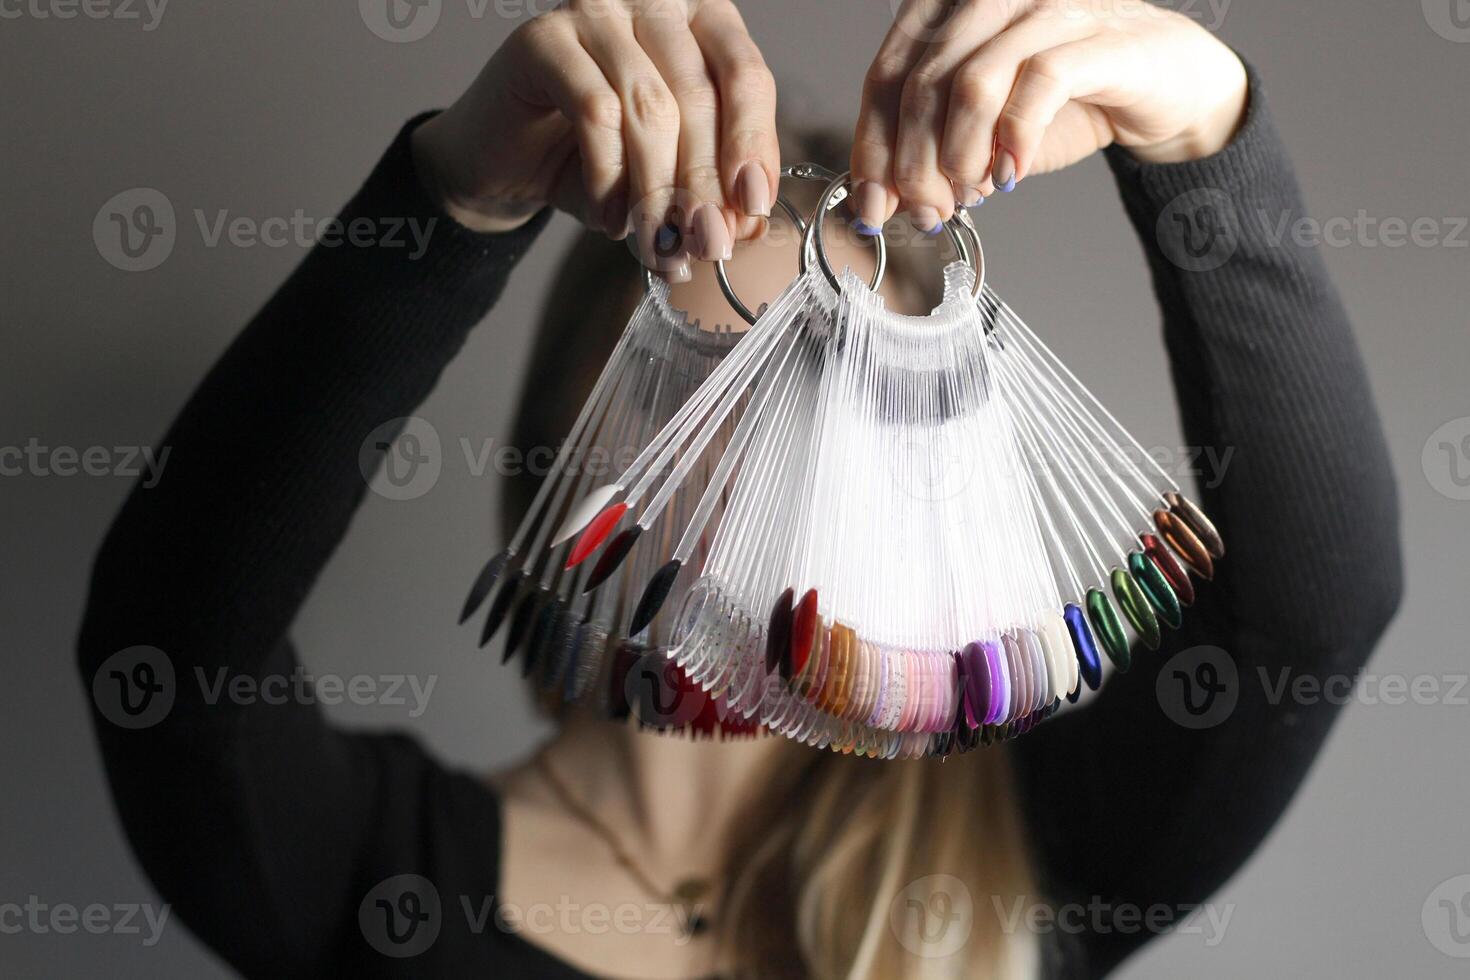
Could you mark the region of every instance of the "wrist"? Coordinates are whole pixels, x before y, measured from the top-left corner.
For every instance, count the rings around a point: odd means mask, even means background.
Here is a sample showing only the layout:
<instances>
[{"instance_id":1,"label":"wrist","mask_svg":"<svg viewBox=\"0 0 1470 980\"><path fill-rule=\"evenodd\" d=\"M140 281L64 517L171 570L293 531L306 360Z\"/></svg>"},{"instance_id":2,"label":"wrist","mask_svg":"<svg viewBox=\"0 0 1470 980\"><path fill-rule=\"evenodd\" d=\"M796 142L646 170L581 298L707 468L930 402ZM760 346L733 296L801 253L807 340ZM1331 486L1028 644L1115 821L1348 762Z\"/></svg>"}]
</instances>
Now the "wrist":
<instances>
[{"instance_id":1,"label":"wrist","mask_svg":"<svg viewBox=\"0 0 1470 980\"><path fill-rule=\"evenodd\" d=\"M423 191L454 221L469 230L484 233L498 233L511 231L524 225L541 209L537 205L508 206L467 197L458 189L459 183L450 177L450 163L460 151L456 150L440 114L419 125L409 137L415 171Z\"/></svg>"},{"instance_id":2,"label":"wrist","mask_svg":"<svg viewBox=\"0 0 1470 980\"><path fill-rule=\"evenodd\" d=\"M1243 63L1231 52L1228 73L1219 87L1219 94L1205 109L1196 121L1170 139L1153 144L1128 147L1134 157L1145 163L1179 163L1202 159L1220 152L1231 142L1246 117L1249 87L1248 77Z\"/></svg>"}]
</instances>

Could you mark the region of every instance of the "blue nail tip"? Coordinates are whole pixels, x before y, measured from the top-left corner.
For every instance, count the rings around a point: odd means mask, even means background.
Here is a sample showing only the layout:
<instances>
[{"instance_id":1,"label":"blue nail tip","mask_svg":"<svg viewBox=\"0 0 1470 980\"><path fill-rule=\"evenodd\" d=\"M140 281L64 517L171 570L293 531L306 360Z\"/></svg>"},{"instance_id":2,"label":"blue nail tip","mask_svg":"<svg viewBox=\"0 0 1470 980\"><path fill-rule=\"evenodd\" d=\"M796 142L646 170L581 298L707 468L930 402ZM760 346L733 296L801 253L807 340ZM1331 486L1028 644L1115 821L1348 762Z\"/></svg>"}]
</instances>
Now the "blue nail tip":
<instances>
[{"instance_id":1,"label":"blue nail tip","mask_svg":"<svg viewBox=\"0 0 1470 980\"><path fill-rule=\"evenodd\" d=\"M974 203L968 206L972 210L977 209L985 203L986 199L984 196L980 196Z\"/></svg>"},{"instance_id":2,"label":"blue nail tip","mask_svg":"<svg viewBox=\"0 0 1470 980\"><path fill-rule=\"evenodd\" d=\"M942 233L944 229L944 225L942 221L937 223L931 228L924 231L925 234L930 237L935 237Z\"/></svg>"},{"instance_id":3,"label":"blue nail tip","mask_svg":"<svg viewBox=\"0 0 1470 980\"><path fill-rule=\"evenodd\" d=\"M997 185L998 190L1008 193L1012 191L1016 185L1016 179L1014 173L1002 184Z\"/></svg>"},{"instance_id":4,"label":"blue nail tip","mask_svg":"<svg viewBox=\"0 0 1470 980\"><path fill-rule=\"evenodd\" d=\"M1069 603L1064 606L1064 619L1077 656L1081 677L1090 689L1096 690L1101 682L1101 662L1095 641L1088 627L1086 617L1076 604Z\"/></svg>"},{"instance_id":5,"label":"blue nail tip","mask_svg":"<svg viewBox=\"0 0 1470 980\"><path fill-rule=\"evenodd\" d=\"M881 227L871 225L859 219L855 219L852 223L852 226L859 234L870 237L874 237L880 235L882 231Z\"/></svg>"}]
</instances>

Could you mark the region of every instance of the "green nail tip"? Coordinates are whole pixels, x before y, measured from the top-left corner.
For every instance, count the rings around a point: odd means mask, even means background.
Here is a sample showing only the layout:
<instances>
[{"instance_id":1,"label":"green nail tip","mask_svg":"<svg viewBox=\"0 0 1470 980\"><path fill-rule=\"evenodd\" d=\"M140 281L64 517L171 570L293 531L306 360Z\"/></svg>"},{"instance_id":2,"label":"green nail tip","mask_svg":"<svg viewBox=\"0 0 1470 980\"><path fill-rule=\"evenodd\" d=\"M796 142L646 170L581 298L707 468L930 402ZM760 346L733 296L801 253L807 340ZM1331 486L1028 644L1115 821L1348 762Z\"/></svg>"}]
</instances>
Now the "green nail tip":
<instances>
[{"instance_id":1,"label":"green nail tip","mask_svg":"<svg viewBox=\"0 0 1470 980\"><path fill-rule=\"evenodd\" d=\"M1182 623L1182 607L1167 579L1156 565L1141 552L1136 551L1129 554L1129 568L1132 575L1141 588L1161 620L1173 629L1178 629Z\"/></svg>"},{"instance_id":2,"label":"green nail tip","mask_svg":"<svg viewBox=\"0 0 1470 980\"><path fill-rule=\"evenodd\" d=\"M1158 619L1138 583L1128 571L1122 568L1115 568L1111 574L1113 592L1126 617L1149 649L1157 651L1161 642L1161 632Z\"/></svg>"},{"instance_id":3,"label":"green nail tip","mask_svg":"<svg viewBox=\"0 0 1470 980\"><path fill-rule=\"evenodd\" d=\"M1131 665L1131 654L1122 623L1107 596L1100 589L1092 588L1087 591L1086 602L1089 618L1096 636L1108 657L1120 671L1126 672Z\"/></svg>"}]
</instances>

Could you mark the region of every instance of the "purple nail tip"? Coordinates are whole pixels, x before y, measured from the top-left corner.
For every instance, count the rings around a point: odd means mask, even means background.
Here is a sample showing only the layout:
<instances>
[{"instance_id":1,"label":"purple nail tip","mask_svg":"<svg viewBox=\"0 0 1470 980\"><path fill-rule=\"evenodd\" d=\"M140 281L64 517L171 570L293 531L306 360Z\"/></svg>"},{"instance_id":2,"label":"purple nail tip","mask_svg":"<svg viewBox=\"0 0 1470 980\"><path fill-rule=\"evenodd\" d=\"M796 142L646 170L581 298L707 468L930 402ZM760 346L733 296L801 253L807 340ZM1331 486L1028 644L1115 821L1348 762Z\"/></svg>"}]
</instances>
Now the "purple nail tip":
<instances>
[{"instance_id":1,"label":"purple nail tip","mask_svg":"<svg viewBox=\"0 0 1470 980\"><path fill-rule=\"evenodd\" d=\"M973 204L968 206L972 210L977 209L985 203L986 199L984 196L980 196Z\"/></svg>"},{"instance_id":2,"label":"purple nail tip","mask_svg":"<svg viewBox=\"0 0 1470 980\"><path fill-rule=\"evenodd\" d=\"M935 237L942 233L944 229L944 224L942 221L937 223L931 228L925 230L925 234L930 237Z\"/></svg>"},{"instance_id":3,"label":"purple nail tip","mask_svg":"<svg viewBox=\"0 0 1470 980\"><path fill-rule=\"evenodd\" d=\"M1012 191L1016 185L1016 178L1013 173L1003 184L996 185L998 190L1008 193Z\"/></svg>"},{"instance_id":4,"label":"purple nail tip","mask_svg":"<svg viewBox=\"0 0 1470 980\"><path fill-rule=\"evenodd\" d=\"M881 227L871 225L860 219L856 219L852 222L852 226L859 234L870 237L874 237L880 235L882 231Z\"/></svg>"}]
</instances>

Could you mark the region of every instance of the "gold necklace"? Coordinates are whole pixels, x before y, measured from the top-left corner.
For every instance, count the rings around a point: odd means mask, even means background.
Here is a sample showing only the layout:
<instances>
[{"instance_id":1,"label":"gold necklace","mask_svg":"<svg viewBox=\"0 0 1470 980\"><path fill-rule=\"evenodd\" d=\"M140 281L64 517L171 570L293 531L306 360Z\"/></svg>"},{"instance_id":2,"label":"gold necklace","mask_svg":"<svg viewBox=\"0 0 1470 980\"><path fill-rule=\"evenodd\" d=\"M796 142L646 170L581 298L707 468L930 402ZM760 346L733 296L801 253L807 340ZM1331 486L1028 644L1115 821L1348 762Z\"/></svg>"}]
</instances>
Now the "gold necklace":
<instances>
[{"instance_id":1,"label":"gold necklace","mask_svg":"<svg viewBox=\"0 0 1470 980\"><path fill-rule=\"evenodd\" d=\"M679 910L679 923L685 939L707 933L712 925L709 917L700 911L699 904L710 892L710 882L705 878L691 877L679 880L672 890L660 889L643 869L613 831L576 797L551 766L545 752L534 756L533 763L563 806L580 822L605 842L619 866L660 903Z\"/></svg>"}]
</instances>

